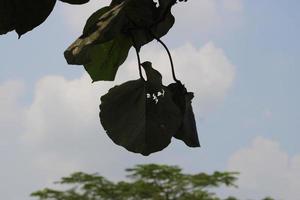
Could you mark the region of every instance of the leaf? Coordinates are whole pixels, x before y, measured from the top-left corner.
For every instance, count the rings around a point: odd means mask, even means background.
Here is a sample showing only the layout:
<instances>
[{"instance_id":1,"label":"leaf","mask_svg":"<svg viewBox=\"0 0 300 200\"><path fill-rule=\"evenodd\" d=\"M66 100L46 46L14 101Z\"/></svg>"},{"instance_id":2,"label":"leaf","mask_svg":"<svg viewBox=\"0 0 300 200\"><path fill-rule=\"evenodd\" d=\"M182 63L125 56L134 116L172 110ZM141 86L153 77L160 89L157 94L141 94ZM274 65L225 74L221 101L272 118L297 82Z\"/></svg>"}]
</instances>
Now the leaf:
<instances>
[{"instance_id":1,"label":"leaf","mask_svg":"<svg viewBox=\"0 0 300 200\"><path fill-rule=\"evenodd\" d=\"M89 56L88 56L91 60L90 62L84 65L85 69L89 74L93 81L107 80L111 81L115 79L115 76L119 67L126 59L128 55L129 50L132 44L130 39L122 35L121 35L110 41L105 43L92 46L89 50Z\"/></svg>"},{"instance_id":2,"label":"leaf","mask_svg":"<svg viewBox=\"0 0 300 200\"><path fill-rule=\"evenodd\" d=\"M85 69L89 74L93 81L108 80L114 80L117 71L119 66L124 62L128 55L129 50L131 47L131 39L127 37L122 34L117 34L113 39L105 42L99 43L90 44L84 47L85 49L77 56L73 56L72 52L67 50L65 53L66 58L69 58L69 61L73 59L73 63L84 64ZM104 7L96 12L88 19L84 28L82 38L87 35L95 29L95 23L99 28L99 21L103 20L107 17L104 16L110 16L111 11L110 7ZM80 39L76 40L79 41Z\"/></svg>"},{"instance_id":3,"label":"leaf","mask_svg":"<svg viewBox=\"0 0 300 200\"><path fill-rule=\"evenodd\" d=\"M159 4L161 9L168 9L172 7L177 1L178 0L159 0Z\"/></svg>"},{"instance_id":4,"label":"leaf","mask_svg":"<svg viewBox=\"0 0 300 200\"><path fill-rule=\"evenodd\" d=\"M75 64L80 65L89 63L91 58L87 57L87 51L96 44L100 44L108 41L113 39L113 38L121 33L122 25L125 21L122 10L124 3L118 5L111 8L107 11L107 8L105 7L101 9L92 15L88 20L82 36L75 41L64 53L66 59L69 64Z\"/></svg>"},{"instance_id":5,"label":"leaf","mask_svg":"<svg viewBox=\"0 0 300 200\"><path fill-rule=\"evenodd\" d=\"M11 0L0 0L0 34L4 34L10 31L14 30L15 25L14 22L14 8Z\"/></svg>"},{"instance_id":6,"label":"leaf","mask_svg":"<svg viewBox=\"0 0 300 200\"><path fill-rule=\"evenodd\" d=\"M158 9L156 8L156 4L151 0L128 0L126 6L124 6L124 11L126 14L126 16L130 22L134 27L132 28L150 28L154 23L158 15Z\"/></svg>"},{"instance_id":7,"label":"leaf","mask_svg":"<svg viewBox=\"0 0 300 200\"><path fill-rule=\"evenodd\" d=\"M150 42L154 39L154 36L158 38L160 38L162 37L169 32L169 31L173 26L175 22L175 20L174 16L170 13L168 13L165 18L147 30L143 29L138 29L131 32L133 33L135 40L136 46L139 48L144 45Z\"/></svg>"},{"instance_id":8,"label":"leaf","mask_svg":"<svg viewBox=\"0 0 300 200\"><path fill-rule=\"evenodd\" d=\"M90 17L87 22L82 35L65 51L65 58L69 64L77 64L79 65L88 63L90 59L86 57L87 55L86 51L93 45L103 43L113 39L119 35L125 33L125 29L130 29L129 22L136 23L140 25L149 23L153 23L153 9L155 9L155 4L150 0L128 0L113 6L103 8L99 10Z\"/></svg>"},{"instance_id":9,"label":"leaf","mask_svg":"<svg viewBox=\"0 0 300 200\"><path fill-rule=\"evenodd\" d=\"M170 12L166 15L164 19L158 20L157 18L159 10L152 0L130 0L116 1L112 1L111 6L105 7L97 11L88 19L82 34L64 53L66 59L69 64L84 65L93 80L93 81L106 80L114 80L118 68L126 59L130 48L133 44L128 41L134 40L135 47L139 49L143 45L153 40L154 38L150 31L157 37L161 37L166 34L173 25L175 20L173 16ZM121 40L120 44L117 43Z\"/></svg>"},{"instance_id":10,"label":"leaf","mask_svg":"<svg viewBox=\"0 0 300 200\"><path fill-rule=\"evenodd\" d=\"M88 19L85 25L83 30L83 34L86 34L87 35L90 29L93 29L93 26L98 23L99 19L107 12L111 9L109 8L111 7L107 6L105 7L104 7L98 10L91 15Z\"/></svg>"},{"instance_id":11,"label":"leaf","mask_svg":"<svg viewBox=\"0 0 300 200\"><path fill-rule=\"evenodd\" d=\"M131 40L123 35L120 35L109 42L93 45L86 51L89 52L87 56L89 60L88 64L84 64L86 70L91 77L93 81L106 80L114 80L118 67L124 62L128 55L129 50L131 46ZM88 19L84 28L83 33L87 33L93 26L103 14L104 14L111 9L107 6L100 9L96 12Z\"/></svg>"},{"instance_id":12,"label":"leaf","mask_svg":"<svg viewBox=\"0 0 300 200\"><path fill-rule=\"evenodd\" d=\"M122 146L131 152L140 153L145 156L163 149L168 146L171 141L172 136L175 134L181 123L181 116L179 108L173 103L171 94L166 87L162 85L160 73L155 70L151 67L151 63L147 62L142 64L146 72L147 81L140 79L128 82L110 89L108 93L101 97L100 114L100 120L109 137L118 145Z\"/></svg>"},{"instance_id":13,"label":"leaf","mask_svg":"<svg viewBox=\"0 0 300 200\"><path fill-rule=\"evenodd\" d=\"M60 1L71 4L84 4L90 1L88 0L60 0Z\"/></svg>"},{"instance_id":14,"label":"leaf","mask_svg":"<svg viewBox=\"0 0 300 200\"><path fill-rule=\"evenodd\" d=\"M178 107L180 108L182 115L182 122L181 126L177 132L174 136L176 138L185 142L186 145L190 147L200 147L200 145L198 137L196 124L191 102L194 96L192 92L187 92L186 88L180 83L182 82L178 82L169 85L168 88L171 91L173 95L173 100Z\"/></svg>"},{"instance_id":15,"label":"leaf","mask_svg":"<svg viewBox=\"0 0 300 200\"><path fill-rule=\"evenodd\" d=\"M42 0L38 1L34 0L0 0L0 34L5 34L15 29L19 36L19 37L29 31L30 31L45 21L46 19L52 11L57 0Z\"/></svg>"}]
</instances>

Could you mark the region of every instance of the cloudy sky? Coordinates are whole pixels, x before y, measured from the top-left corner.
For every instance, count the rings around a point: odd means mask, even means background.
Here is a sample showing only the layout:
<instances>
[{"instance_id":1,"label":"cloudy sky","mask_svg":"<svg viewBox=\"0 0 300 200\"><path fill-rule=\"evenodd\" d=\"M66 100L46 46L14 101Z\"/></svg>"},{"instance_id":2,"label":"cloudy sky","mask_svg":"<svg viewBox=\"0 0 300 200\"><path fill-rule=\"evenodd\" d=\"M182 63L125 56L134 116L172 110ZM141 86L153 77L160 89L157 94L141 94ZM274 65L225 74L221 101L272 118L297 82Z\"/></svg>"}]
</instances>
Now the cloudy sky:
<instances>
[{"instance_id":1,"label":"cloudy sky","mask_svg":"<svg viewBox=\"0 0 300 200\"><path fill-rule=\"evenodd\" d=\"M178 4L173 11L177 18L176 25L163 40L170 46L174 59L178 76L195 95L193 103L202 148L189 149L181 142L175 141L164 151L145 157L128 152L121 147L114 145L106 135L98 120L98 108L101 96L113 85L138 77L134 52L131 51L129 58L119 71L115 82L98 82L93 84L81 66L68 66L63 57L63 52L80 34L85 21L92 12L110 2L106 0L92 0L89 4L82 6L71 6L58 2L54 11L45 23L19 40L14 32L0 37L0 128L1 132L0 149L0 193L3 200L30 200L29 194L33 191L52 185L52 182L75 171L97 172L116 181L124 177L123 169L140 163L153 163L178 165L190 173L202 171L208 172L229 170L242 172L238 181L239 189L219 191L223 195L234 195L244 199L258 199L270 195L277 199L292 200L298 199L300 195L300 151L299 142L300 106L299 80L300 70L300 12L300 2L296 0L259 1L255 0L190 0L186 3ZM170 83L170 71L167 57L161 46L154 42L142 49L142 60L150 60L165 76L165 84Z\"/></svg>"}]
</instances>

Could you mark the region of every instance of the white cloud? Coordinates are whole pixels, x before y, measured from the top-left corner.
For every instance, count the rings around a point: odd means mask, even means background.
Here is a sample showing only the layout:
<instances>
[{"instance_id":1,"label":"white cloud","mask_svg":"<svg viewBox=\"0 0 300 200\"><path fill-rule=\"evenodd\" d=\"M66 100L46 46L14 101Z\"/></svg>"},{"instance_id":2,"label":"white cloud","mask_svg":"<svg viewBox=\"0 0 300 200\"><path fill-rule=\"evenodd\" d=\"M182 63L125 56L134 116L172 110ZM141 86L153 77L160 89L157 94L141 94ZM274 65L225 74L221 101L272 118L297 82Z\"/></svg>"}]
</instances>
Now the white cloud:
<instances>
[{"instance_id":1,"label":"white cloud","mask_svg":"<svg viewBox=\"0 0 300 200\"><path fill-rule=\"evenodd\" d=\"M23 94L24 90L24 85L22 82L16 81L9 81L0 85L0 109L1 107L0 116L0 129L4 130L9 128L11 129L15 129L15 124L18 124L21 120L23 116L23 111L20 106L19 103L20 98ZM6 136L9 136L8 132ZM5 134L7 133L2 133Z\"/></svg>"},{"instance_id":2,"label":"white cloud","mask_svg":"<svg viewBox=\"0 0 300 200\"><path fill-rule=\"evenodd\" d=\"M282 150L278 142L273 141L262 137L257 137L250 146L240 150L231 156L229 163L228 170L241 172L238 183L239 187L235 193L243 198L248 198L261 199L261 198L269 195L277 199L291 200L298 199L300 195L300 155L292 156L292 157Z\"/></svg>"}]
</instances>

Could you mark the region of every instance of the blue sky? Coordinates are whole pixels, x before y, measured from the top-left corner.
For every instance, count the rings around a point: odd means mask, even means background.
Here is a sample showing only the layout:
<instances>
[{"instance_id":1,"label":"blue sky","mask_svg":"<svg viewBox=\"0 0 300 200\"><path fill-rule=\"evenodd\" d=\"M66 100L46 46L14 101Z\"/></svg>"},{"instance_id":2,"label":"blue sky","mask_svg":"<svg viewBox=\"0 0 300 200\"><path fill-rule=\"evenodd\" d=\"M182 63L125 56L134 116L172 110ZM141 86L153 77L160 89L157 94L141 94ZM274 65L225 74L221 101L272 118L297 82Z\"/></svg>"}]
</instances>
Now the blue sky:
<instances>
[{"instance_id":1,"label":"blue sky","mask_svg":"<svg viewBox=\"0 0 300 200\"><path fill-rule=\"evenodd\" d=\"M115 84L137 77L135 55L130 56L118 74L116 83L98 83L93 85L81 66L68 66L63 57L63 52L79 35L85 20L93 11L109 2L95 0L82 7L71 6L58 2L54 11L44 24L18 40L16 34L12 33L0 37L0 128L2 135L0 146L1 169L0 174L0 192L3 198L8 200L29 199L28 194L33 191L48 186L62 176L78 170L97 172L116 180L123 177L123 169L138 163L147 163L152 162L179 165L187 172L226 170L240 171L239 190L231 190L221 191L225 195L234 194L242 199L249 198L258 199L268 195L281 199L293 200L299 198L300 176L300 149L298 145L300 116L300 94L298 90L300 69L300 41L298 37L300 33L300 2L295 0L261 1L235 0L196 0L178 4L174 10L177 20L176 25L164 39L171 47L179 76L195 94L194 107L202 149L189 149L179 142L175 141L165 150L147 158L132 154L114 145L106 136L99 123L98 116L99 99L107 89ZM169 66L163 49L155 42L143 49L142 59L150 58L158 66ZM169 74L169 68L161 67L162 74Z\"/></svg>"}]
</instances>

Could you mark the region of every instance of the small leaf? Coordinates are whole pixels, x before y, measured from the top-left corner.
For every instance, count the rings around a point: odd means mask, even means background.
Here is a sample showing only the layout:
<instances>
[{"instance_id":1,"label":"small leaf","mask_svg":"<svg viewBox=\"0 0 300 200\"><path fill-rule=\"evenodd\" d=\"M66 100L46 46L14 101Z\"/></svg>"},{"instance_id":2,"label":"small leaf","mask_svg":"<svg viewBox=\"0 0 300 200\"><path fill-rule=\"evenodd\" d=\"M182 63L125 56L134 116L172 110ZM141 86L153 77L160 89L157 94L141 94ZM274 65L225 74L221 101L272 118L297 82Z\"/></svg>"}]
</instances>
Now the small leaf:
<instances>
[{"instance_id":1,"label":"small leaf","mask_svg":"<svg viewBox=\"0 0 300 200\"><path fill-rule=\"evenodd\" d=\"M126 16L135 28L149 28L154 24L156 19L158 15L158 9L156 8L156 4L151 0L129 0L124 8L124 12L126 12Z\"/></svg>"},{"instance_id":2,"label":"small leaf","mask_svg":"<svg viewBox=\"0 0 300 200\"><path fill-rule=\"evenodd\" d=\"M87 35L90 29L93 29L93 27L106 12L109 12L110 8L111 7L107 6L105 7L104 7L98 10L91 15L88 19L85 25L83 30L83 34L86 34Z\"/></svg>"},{"instance_id":3,"label":"small leaf","mask_svg":"<svg viewBox=\"0 0 300 200\"><path fill-rule=\"evenodd\" d=\"M128 55L129 50L132 44L130 39L122 35L121 35L108 42L96 45L89 48L89 54L90 62L84 65L85 69L89 74L93 81L97 81L104 80L113 81L119 67L126 59Z\"/></svg>"},{"instance_id":4,"label":"small leaf","mask_svg":"<svg viewBox=\"0 0 300 200\"><path fill-rule=\"evenodd\" d=\"M159 38L166 34L174 24L175 19L170 10L163 15L163 18L158 18L160 15L161 9L157 8L155 3L151 0L113 0L110 6L102 8L96 12L88 19L82 34L64 53L66 59L69 64L84 65L93 80L93 81L106 80L114 80L117 70L122 63L126 60L130 46L134 45L137 49L146 44L154 39L154 35ZM129 41L133 40L134 44Z\"/></svg>"},{"instance_id":5,"label":"small leaf","mask_svg":"<svg viewBox=\"0 0 300 200\"><path fill-rule=\"evenodd\" d=\"M87 57L87 51L96 44L100 44L108 41L113 39L113 38L121 33L122 26L125 21L122 10L124 3L123 3L109 9L108 12L106 7L101 9L92 15L88 20L83 35L79 38L66 50L64 54L66 59L69 64L77 64L81 65L90 62L90 58ZM91 23L94 22L94 24Z\"/></svg>"},{"instance_id":6,"label":"small leaf","mask_svg":"<svg viewBox=\"0 0 300 200\"><path fill-rule=\"evenodd\" d=\"M4 34L15 29L19 36L20 36L29 31L30 31L45 21L46 19L52 11L57 0L42 0L38 1L34 0L0 0L0 34Z\"/></svg>"},{"instance_id":7,"label":"small leaf","mask_svg":"<svg viewBox=\"0 0 300 200\"><path fill-rule=\"evenodd\" d=\"M169 32L169 30L173 27L175 20L174 16L169 12L164 19L159 22L148 29L150 30L141 29L133 30L132 32L134 36L136 45L139 48L144 45L150 42L154 39L153 35L158 38L160 38L162 37Z\"/></svg>"},{"instance_id":8,"label":"small leaf","mask_svg":"<svg viewBox=\"0 0 300 200\"><path fill-rule=\"evenodd\" d=\"M140 79L128 82L110 89L108 93L101 97L100 114L101 122L109 137L118 145L122 146L131 152L140 153L143 155L147 155L161 150L168 146L171 141L172 136L176 133L181 123L181 116L179 108L173 103L171 94L166 87L161 84L161 75L148 64L150 63L144 63L143 66L147 75L147 81Z\"/></svg>"},{"instance_id":9,"label":"small leaf","mask_svg":"<svg viewBox=\"0 0 300 200\"><path fill-rule=\"evenodd\" d=\"M172 92L173 96L173 100L178 107L180 108L182 115L182 122L181 126L177 132L174 136L176 138L185 142L186 145L190 147L200 147L200 145L198 137L196 124L191 102L194 96L192 92L187 92L186 88L180 82L169 84L168 89Z\"/></svg>"}]
</instances>

